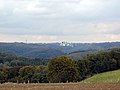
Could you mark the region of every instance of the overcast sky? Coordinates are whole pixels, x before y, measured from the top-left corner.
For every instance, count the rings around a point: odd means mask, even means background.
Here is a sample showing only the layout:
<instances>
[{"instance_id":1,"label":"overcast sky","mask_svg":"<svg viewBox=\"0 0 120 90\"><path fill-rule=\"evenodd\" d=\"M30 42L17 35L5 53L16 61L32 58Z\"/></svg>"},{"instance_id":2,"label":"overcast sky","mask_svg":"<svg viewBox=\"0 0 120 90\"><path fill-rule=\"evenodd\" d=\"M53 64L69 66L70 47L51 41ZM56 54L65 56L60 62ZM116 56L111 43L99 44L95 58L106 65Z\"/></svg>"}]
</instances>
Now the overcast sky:
<instances>
[{"instance_id":1,"label":"overcast sky","mask_svg":"<svg viewBox=\"0 0 120 90\"><path fill-rule=\"evenodd\" d=\"M58 42L62 41L75 42L103 42L120 41L120 0L0 0L0 41L3 42L24 42L28 39L28 42L34 42L38 43L43 42Z\"/></svg>"}]
</instances>

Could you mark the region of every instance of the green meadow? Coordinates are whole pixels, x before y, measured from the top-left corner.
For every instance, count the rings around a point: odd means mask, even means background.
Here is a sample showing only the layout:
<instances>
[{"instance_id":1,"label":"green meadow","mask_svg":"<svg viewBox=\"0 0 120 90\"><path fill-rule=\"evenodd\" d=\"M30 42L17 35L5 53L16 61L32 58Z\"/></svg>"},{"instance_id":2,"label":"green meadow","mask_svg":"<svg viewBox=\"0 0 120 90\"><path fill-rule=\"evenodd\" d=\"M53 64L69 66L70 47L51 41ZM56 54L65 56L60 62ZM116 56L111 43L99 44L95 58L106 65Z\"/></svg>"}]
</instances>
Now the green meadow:
<instances>
[{"instance_id":1,"label":"green meadow","mask_svg":"<svg viewBox=\"0 0 120 90\"><path fill-rule=\"evenodd\" d=\"M99 74L93 76L89 78L82 81L82 83L120 83L120 70L114 70L116 71L111 71Z\"/></svg>"}]
</instances>

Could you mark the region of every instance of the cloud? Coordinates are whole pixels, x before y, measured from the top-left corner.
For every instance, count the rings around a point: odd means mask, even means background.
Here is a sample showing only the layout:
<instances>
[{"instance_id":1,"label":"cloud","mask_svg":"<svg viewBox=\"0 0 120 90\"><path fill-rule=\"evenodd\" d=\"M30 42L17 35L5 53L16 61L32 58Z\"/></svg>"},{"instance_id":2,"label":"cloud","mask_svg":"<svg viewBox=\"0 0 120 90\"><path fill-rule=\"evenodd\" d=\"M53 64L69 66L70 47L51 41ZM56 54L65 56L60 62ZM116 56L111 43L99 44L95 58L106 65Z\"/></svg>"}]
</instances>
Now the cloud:
<instances>
[{"instance_id":1,"label":"cloud","mask_svg":"<svg viewBox=\"0 0 120 90\"><path fill-rule=\"evenodd\" d=\"M89 35L106 34L120 34L119 30L120 28L120 21L108 22L84 22L84 23L79 21L78 23L78 21L64 20L56 20L52 19L48 20L40 19L40 21L35 19L36 20L32 19L34 20L28 20L28 23L24 22L5 24L0 24L0 33L7 34L21 34L25 35L23 34L36 35L58 35L58 36L62 35L66 35L68 36L73 35L77 36L82 35Z\"/></svg>"},{"instance_id":2,"label":"cloud","mask_svg":"<svg viewBox=\"0 0 120 90\"><path fill-rule=\"evenodd\" d=\"M0 10L3 9L3 5L4 7L3 3L4 4L3 1L4 0L1 0L0 3Z\"/></svg>"},{"instance_id":3,"label":"cloud","mask_svg":"<svg viewBox=\"0 0 120 90\"><path fill-rule=\"evenodd\" d=\"M28 34L24 35L16 35L12 34L14 35L11 35L7 34L9 35L0 34L0 41L3 42L26 42L27 39L28 43L44 43L59 42L63 41L74 42L81 42L85 43L92 42L90 43L97 42L111 42L120 41L120 34L117 35L113 34L106 35L106 34L91 35L84 36L86 35L74 36L56 36L42 35L26 35Z\"/></svg>"},{"instance_id":4,"label":"cloud","mask_svg":"<svg viewBox=\"0 0 120 90\"><path fill-rule=\"evenodd\" d=\"M96 24L95 28L97 29L99 33L108 34L120 34L120 21L118 22L108 22Z\"/></svg>"},{"instance_id":5,"label":"cloud","mask_svg":"<svg viewBox=\"0 0 120 90\"><path fill-rule=\"evenodd\" d=\"M37 43L41 43L42 41L42 43L46 42L49 43L54 41L55 39L56 41L56 36L52 36L42 35L16 35L12 34L14 35L11 35L7 34L9 35L0 34L0 41L3 42L26 42L26 39L29 43L33 43L33 42ZM4 39L3 40L3 38L4 38Z\"/></svg>"},{"instance_id":6,"label":"cloud","mask_svg":"<svg viewBox=\"0 0 120 90\"><path fill-rule=\"evenodd\" d=\"M76 38L82 38L82 40L91 41L90 39L94 39L97 35L106 37L106 40L112 40L107 37L117 37L116 40L119 40L117 39L120 33L120 10L119 12L120 4L119 6L120 1L118 0L0 0L0 33L6 35L29 35L38 36L36 35L45 36L54 36L57 38L53 41L68 39L66 40L76 41ZM101 42L103 40L101 37ZM31 39L31 41L35 41L33 40ZM93 40L96 41L98 41L97 40Z\"/></svg>"}]
</instances>

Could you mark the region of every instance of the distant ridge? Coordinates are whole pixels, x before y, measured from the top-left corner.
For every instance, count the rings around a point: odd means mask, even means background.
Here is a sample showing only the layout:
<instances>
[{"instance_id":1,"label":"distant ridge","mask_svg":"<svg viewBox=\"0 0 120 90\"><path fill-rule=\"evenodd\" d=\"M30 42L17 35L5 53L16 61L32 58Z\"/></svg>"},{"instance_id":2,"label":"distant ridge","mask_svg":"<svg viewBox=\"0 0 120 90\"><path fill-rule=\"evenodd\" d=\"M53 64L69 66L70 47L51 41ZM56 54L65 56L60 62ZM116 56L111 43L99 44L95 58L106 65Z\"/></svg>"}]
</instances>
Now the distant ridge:
<instances>
[{"instance_id":1,"label":"distant ridge","mask_svg":"<svg viewBox=\"0 0 120 90\"><path fill-rule=\"evenodd\" d=\"M83 52L89 52L87 51L91 52L95 51L104 50L115 48L120 48L120 42L113 42L97 43L71 43L67 42L57 43L25 43L19 42L21 43L16 42L14 43L0 42L0 52L8 53L11 54L15 54L15 55L27 57L32 58L55 58L53 57L68 55L69 53L72 54L81 52L85 51Z\"/></svg>"}]
</instances>

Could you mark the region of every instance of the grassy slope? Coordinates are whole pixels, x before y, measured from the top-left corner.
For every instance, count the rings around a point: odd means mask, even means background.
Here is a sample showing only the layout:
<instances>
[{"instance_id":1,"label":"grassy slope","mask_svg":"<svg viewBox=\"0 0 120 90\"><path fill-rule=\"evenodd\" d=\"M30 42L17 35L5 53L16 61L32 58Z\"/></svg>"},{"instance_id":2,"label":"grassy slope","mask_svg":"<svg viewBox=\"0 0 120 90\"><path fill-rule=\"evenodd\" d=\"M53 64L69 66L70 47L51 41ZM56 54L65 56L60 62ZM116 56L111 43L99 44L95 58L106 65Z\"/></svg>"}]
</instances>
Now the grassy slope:
<instances>
[{"instance_id":1,"label":"grassy slope","mask_svg":"<svg viewBox=\"0 0 120 90\"><path fill-rule=\"evenodd\" d=\"M120 70L116 70L114 71L107 72L99 74L98 74L94 76L92 76L92 77L82 81L82 83L120 83Z\"/></svg>"}]
</instances>

